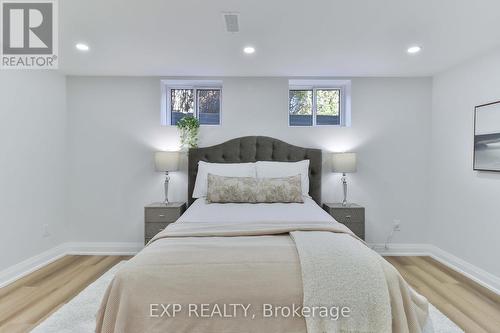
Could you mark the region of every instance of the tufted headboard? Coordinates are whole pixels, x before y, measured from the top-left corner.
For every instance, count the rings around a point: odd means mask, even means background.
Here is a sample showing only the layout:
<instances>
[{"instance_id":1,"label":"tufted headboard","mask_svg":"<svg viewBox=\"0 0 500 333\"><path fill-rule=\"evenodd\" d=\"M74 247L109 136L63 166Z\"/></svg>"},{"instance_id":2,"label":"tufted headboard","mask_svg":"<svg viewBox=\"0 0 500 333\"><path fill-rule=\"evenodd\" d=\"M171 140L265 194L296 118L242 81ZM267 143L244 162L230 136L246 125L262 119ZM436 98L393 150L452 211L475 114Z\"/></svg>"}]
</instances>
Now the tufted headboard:
<instances>
[{"instance_id":1,"label":"tufted headboard","mask_svg":"<svg viewBox=\"0 0 500 333\"><path fill-rule=\"evenodd\" d=\"M198 162L203 161L215 163L240 163L262 161L271 161L292 162L306 159L310 159L309 174L309 180L310 184L309 191L310 196L321 206L321 185L322 153L320 149L305 148L294 146L274 138L262 136L248 136L233 139L223 143L209 147L189 149L188 158L188 201L190 205L194 200L192 196L193 191L198 169Z\"/></svg>"}]
</instances>

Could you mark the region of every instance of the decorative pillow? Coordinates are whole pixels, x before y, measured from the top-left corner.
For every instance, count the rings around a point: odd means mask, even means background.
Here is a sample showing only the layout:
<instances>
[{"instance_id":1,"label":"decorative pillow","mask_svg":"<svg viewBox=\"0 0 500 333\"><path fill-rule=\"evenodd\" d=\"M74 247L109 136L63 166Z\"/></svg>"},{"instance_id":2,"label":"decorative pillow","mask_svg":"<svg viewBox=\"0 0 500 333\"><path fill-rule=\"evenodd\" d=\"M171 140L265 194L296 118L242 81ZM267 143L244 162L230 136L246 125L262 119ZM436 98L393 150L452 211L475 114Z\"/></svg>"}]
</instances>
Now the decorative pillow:
<instances>
[{"instance_id":1,"label":"decorative pillow","mask_svg":"<svg viewBox=\"0 0 500 333\"><path fill-rule=\"evenodd\" d=\"M207 179L208 179L207 196L207 201L213 203L256 203L256 194L257 182L256 178L250 177L229 177L214 175L209 173Z\"/></svg>"},{"instance_id":2,"label":"decorative pillow","mask_svg":"<svg viewBox=\"0 0 500 333\"><path fill-rule=\"evenodd\" d=\"M301 179L302 195L308 197L309 197L309 168L310 160L303 160L296 162L284 162L264 161L260 161L256 162L256 178L262 178L287 177L294 176L299 174L301 175Z\"/></svg>"},{"instance_id":3,"label":"decorative pillow","mask_svg":"<svg viewBox=\"0 0 500 333\"><path fill-rule=\"evenodd\" d=\"M301 174L289 177L281 178L261 178L257 179L257 190L256 201L266 203L304 203L303 199L301 185Z\"/></svg>"},{"instance_id":4,"label":"decorative pillow","mask_svg":"<svg viewBox=\"0 0 500 333\"><path fill-rule=\"evenodd\" d=\"M251 177L228 177L208 174L207 179L208 184L207 197L207 202L212 203L304 203L301 191L301 175L296 175L291 177L279 178L264 178L258 179Z\"/></svg>"},{"instance_id":5,"label":"decorative pillow","mask_svg":"<svg viewBox=\"0 0 500 333\"><path fill-rule=\"evenodd\" d=\"M207 177L209 173L216 175L230 177L256 177L256 172L255 163L210 163L202 161L198 161L198 170L192 197L194 198L207 197Z\"/></svg>"}]
</instances>

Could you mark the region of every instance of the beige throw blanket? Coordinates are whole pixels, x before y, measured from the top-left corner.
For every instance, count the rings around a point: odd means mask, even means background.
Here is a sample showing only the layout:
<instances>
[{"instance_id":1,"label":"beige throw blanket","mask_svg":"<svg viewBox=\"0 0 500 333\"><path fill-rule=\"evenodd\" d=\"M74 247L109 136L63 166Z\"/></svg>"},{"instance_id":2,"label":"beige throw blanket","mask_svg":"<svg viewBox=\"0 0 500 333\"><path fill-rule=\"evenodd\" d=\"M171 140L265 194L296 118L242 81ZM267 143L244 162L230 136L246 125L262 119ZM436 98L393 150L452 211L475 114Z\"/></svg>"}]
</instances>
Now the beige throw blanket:
<instances>
[{"instance_id":1,"label":"beige throw blanket","mask_svg":"<svg viewBox=\"0 0 500 333\"><path fill-rule=\"evenodd\" d=\"M351 232L341 224L320 222L294 223L284 221L260 223L174 223L156 236L146 248L133 258L119 271L105 294L97 319L96 332L272 332L303 333L307 331L305 317L284 316L283 312L277 311L275 316L264 316L264 309L306 304L313 301L308 295L307 279L309 268L301 266L296 246L288 233L298 231L321 231L339 235L329 240L339 245L338 253L348 258L362 258L366 253L366 245L350 236ZM334 283L329 295L344 295L332 301L343 299L352 304L356 303L356 309L370 314L369 320L361 325L367 325L370 330L358 332L382 332L378 321L391 320L392 332L420 332L427 317L427 301L411 290L393 267L381 259L378 260L385 279L385 289L389 295L392 319L383 310L379 319L375 310L367 309L359 300L349 300L344 288L351 288L353 296L359 288L353 281L346 281L341 275L347 264L351 266L360 265L354 270L361 272L365 263L369 261L373 267L373 255L361 261L332 258L331 270L335 270L338 281ZM175 316L162 310L170 304L181 308ZM201 309L206 303L210 310L209 317L204 317ZM232 312L235 304L242 305ZM379 290L371 296L379 297ZM388 301L376 299L381 304Z\"/></svg>"},{"instance_id":2,"label":"beige throw blanket","mask_svg":"<svg viewBox=\"0 0 500 333\"><path fill-rule=\"evenodd\" d=\"M306 318L307 328L308 333L335 332L343 333L354 332L391 332L392 323L390 299L384 272L381 265L384 259L367 247L359 245L359 241L345 234L326 232L314 232L295 231L290 233L295 242L299 254L302 273L304 306L311 307L320 305L335 306L346 306L347 315L332 321L330 317L312 316Z\"/></svg>"}]
</instances>

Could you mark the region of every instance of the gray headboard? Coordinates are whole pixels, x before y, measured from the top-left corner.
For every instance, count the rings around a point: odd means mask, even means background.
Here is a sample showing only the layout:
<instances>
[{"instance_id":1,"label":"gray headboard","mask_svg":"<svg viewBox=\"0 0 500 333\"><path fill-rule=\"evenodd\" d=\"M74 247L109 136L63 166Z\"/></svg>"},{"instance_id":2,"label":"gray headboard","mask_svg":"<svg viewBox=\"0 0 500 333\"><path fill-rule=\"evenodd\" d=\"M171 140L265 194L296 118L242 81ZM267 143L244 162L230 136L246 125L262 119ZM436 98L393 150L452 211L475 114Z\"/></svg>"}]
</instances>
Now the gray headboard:
<instances>
[{"instance_id":1,"label":"gray headboard","mask_svg":"<svg viewBox=\"0 0 500 333\"><path fill-rule=\"evenodd\" d=\"M262 136L248 136L233 139L217 145L208 147L189 149L188 158L188 201L190 205L194 200L192 196L193 191L198 169L198 162L203 161L215 163L240 163L262 161L275 161L292 162L306 159L310 160L309 175L310 186L309 191L310 196L321 206L321 185L322 153L320 149L305 148L294 146L274 138Z\"/></svg>"}]
</instances>

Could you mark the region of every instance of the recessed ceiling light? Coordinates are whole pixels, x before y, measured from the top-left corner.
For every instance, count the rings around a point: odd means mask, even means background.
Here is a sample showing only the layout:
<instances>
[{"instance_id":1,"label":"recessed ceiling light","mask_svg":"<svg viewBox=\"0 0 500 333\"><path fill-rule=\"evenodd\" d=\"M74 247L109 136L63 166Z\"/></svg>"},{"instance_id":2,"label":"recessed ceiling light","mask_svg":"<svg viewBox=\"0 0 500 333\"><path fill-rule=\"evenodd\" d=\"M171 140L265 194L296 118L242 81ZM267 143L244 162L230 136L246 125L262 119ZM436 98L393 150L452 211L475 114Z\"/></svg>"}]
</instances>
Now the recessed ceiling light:
<instances>
[{"instance_id":1,"label":"recessed ceiling light","mask_svg":"<svg viewBox=\"0 0 500 333\"><path fill-rule=\"evenodd\" d=\"M78 43L74 46L80 51L89 51L89 46L86 44L82 43Z\"/></svg>"},{"instance_id":2,"label":"recessed ceiling light","mask_svg":"<svg viewBox=\"0 0 500 333\"><path fill-rule=\"evenodd\" d=\"M419 46L415 45L416 46L412 46L407 49L407 52L410 54L414 54L418 53L423 49Z\"/></svg>"},{"instance_id":3,"label":"recessed ceiling light","mask_svg":"<svg viewBox=\"0 0 500 333\"><path fill-rule=\"evenodd\" d=\"M253 54L255 52L255 48L251 46L247 46L245 47L244 47L243 51L245 52L243 53L249 54Z\"/></svg>"}]
</instances>

